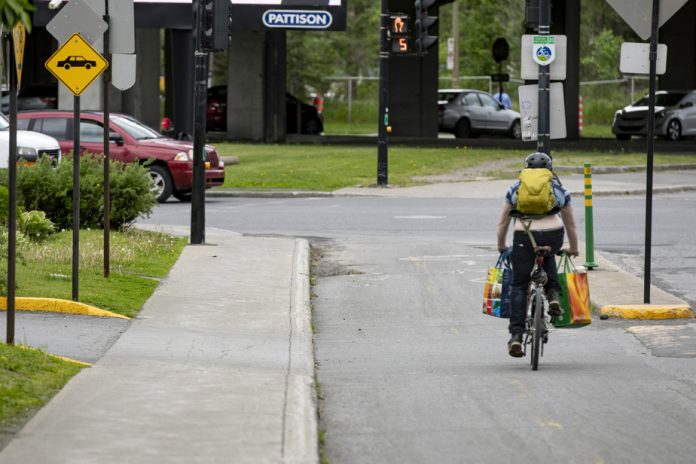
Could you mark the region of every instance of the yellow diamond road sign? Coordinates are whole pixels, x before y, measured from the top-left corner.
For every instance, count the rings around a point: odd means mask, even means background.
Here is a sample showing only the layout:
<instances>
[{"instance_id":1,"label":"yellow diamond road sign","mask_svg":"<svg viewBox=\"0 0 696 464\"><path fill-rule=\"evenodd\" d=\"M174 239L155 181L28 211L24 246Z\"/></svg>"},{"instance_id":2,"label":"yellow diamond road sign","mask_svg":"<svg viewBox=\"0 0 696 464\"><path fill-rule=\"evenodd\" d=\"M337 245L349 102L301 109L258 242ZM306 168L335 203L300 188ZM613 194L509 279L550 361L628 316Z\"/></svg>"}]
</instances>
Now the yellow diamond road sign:
<instances>
[{"instance_id":1,"label":"yellow diamond road sign","mask_svg":"<svg viewBox=\"0 0 696 464\"><path fill-rule=\"evenodd\" d=\"M108 66L108 62L79 34L75 33L46 61L45 67L75 95L79 96Z\"/></svg>"}]
</instances>

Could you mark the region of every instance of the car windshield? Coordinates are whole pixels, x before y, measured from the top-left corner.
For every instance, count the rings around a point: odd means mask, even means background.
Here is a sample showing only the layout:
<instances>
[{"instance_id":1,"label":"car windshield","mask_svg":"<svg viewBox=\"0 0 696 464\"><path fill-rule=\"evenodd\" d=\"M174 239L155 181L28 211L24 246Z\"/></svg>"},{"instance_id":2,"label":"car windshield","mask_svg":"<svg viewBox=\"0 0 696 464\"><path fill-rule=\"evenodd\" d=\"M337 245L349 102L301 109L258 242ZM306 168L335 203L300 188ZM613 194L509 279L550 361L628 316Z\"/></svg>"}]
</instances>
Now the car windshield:
<instances>
[{"instance_id":1,"label":"car windshield","mask_svg":"<svg viewBox=\"0 0 696 464\"><path fill-rule=\"evenodd\" d=\"M683 93L665 93L661 94L656 94L655 106L660 106L667 107L674 106L687 94ZM632 106L648 106L649 104L648 98L646 95Z\"/></svg>"},{"instance_id":2,"label":"car windshield","mask_svg":"<svg viewBox=\"0 0 696 464\"><path fill-rule=\"evenodd\" d=\"M162 135L152 129L133 119L121 116L113 115L112 120L121 128L129 134L129 135L137 140L141 140L162 138Z\"/></svg>"},{"instance_id":3,"label":"car windshield","mask_svg":"<svg viewBox=\"0 0 696 464\"><path fill-rule=\"evenodd\" d=\"M8 130L9 128L9 123L4 115L0 114L0 131Z\"/></svg>"}]
</instances>

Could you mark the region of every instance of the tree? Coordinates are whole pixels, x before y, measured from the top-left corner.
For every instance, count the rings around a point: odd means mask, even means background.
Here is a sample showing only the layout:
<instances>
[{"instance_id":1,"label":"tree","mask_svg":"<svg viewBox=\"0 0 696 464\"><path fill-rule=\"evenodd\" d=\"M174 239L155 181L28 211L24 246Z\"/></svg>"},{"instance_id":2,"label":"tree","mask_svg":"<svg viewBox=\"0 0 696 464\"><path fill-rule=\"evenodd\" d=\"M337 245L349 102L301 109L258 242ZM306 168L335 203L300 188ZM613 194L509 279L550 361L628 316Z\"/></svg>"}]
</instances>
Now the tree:
<instances>
[{"instance_id":1,"label":"tree","mask_svg":"<svg viewBox=\"0 0 696 464\"><path fill-rule=\"evenodd\" d=\"M287 74L287 88L301 97L309 87L320 93L326 93L333 83L325 78L333 75L366 76L373 75L378 66L379 60L380 3L373 0L351 0L347 5L347 32L288 31L287 36Z\"/></svg>"},{"instance_id":2,"label":"tree","mask_svg":"<svg viewBox=\"0 0 696 464\"><path fill-rule=\"evenodd\" d=\"M31 31L31 19L30 12L34 11L34 7L29 0L0 0L0 13L2 24L7 30L12 30L18 23L22 23L26 27L27 31Z\"/></svg>"}]
</instances>

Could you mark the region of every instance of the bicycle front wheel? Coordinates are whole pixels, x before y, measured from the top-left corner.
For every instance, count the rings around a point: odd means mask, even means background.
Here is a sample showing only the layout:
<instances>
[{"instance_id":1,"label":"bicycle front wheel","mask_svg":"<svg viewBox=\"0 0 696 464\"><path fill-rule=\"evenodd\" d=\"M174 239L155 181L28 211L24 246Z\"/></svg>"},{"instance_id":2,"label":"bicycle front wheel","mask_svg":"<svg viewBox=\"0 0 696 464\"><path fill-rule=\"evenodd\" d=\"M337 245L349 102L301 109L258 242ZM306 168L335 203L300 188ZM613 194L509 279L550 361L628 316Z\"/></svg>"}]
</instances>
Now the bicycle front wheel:
<instances>
[{"instance_id":1,"label":"bicycle front wheel","mask_svg":"<svg viewBox=\"0 0 696 464\"><path fill-rule=\"evenodd\" d=\"M541 350L543 326L543 302L541 293L542 289L535 289L530 300L533 312L532 339L532 349L531 364L534 371L538 370L538 364Z\"/></svg>"}]
</instances>

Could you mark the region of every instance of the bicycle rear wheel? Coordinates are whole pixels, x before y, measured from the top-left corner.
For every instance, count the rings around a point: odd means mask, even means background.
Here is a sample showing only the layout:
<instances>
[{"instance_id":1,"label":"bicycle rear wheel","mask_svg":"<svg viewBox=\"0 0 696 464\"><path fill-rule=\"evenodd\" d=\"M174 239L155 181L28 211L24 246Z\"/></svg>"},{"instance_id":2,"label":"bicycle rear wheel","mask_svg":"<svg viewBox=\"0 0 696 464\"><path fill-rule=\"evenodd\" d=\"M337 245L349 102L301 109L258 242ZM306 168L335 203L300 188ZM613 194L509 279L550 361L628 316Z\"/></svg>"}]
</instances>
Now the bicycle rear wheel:
<instances>
[{"instance_id":1,"label":"bicycle rear wheel","mask_svg":"<svg viewBox=\"0 0 696 464\"><path fill-rule=\"evenodd\" d=\"M538 370L538 364L541 350L543 325L543 302L541 292L544 290L535 289L530 300L532 306L533 314L532 337L532 349L531 364L534 371Z\"/></svg>"}]
</instances>

